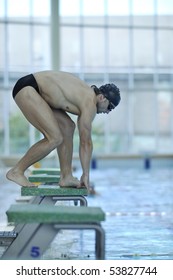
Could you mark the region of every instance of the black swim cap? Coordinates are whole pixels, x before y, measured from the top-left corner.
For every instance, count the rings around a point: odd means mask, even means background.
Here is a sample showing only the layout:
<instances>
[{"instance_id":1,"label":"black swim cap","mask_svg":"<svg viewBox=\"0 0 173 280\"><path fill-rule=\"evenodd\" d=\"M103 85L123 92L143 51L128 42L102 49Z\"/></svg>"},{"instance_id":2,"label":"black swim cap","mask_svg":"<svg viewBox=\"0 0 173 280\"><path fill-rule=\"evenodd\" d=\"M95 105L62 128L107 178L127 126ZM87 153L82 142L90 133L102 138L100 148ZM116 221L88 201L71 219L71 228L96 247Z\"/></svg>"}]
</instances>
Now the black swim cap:
<instances>
[{"instance_id":1,"label":"black swim cap","mask_svg":"<svg viewBox=\"0 0 173 280\"><path fill-rule=\"evenodd\" d=\"M99 90L108 100L116 106L118 105L121 99L120 95L120 91L119 88L112 83L111 84L107 84L100 87Z\"/></svg>"}]
</instances>

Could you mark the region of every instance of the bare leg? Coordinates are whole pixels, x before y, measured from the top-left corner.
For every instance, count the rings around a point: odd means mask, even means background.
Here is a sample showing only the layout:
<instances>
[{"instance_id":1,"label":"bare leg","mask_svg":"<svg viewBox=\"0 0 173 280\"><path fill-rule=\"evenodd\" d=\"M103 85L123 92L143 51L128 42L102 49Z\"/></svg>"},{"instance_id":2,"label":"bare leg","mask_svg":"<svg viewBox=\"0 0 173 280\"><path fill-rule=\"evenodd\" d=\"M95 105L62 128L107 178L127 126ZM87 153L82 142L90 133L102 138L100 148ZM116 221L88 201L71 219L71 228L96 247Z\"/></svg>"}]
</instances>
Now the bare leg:
<instances>
[{"instance_id":1,"label":"bare leg","mask_svg":"<svg viewBox=\"0 0 173 280\"><path fill-rule=\"evenodd\" d=\"M6 175L8 179L22 186L27 186L29 187L34 185L28 181L24 174L25 170L30 166L43 158L59 145L62 141L62 137L61 132L58 125L51 108L49 106L33 88L27 87L20 91L17 95L15 99L16 102L19 107L28 121L33 125L41 132L44 134L45 138L32 146L24 156Z\"/></svg>"},{"instance_id":2,"label":"bare leg","mask_svg":"<svg viewBox=\"0 0 173 280\"><path fill-rule=\"evenodd\" d=\"M73 136L75 128L75 124L74 123L67 114L63 111L57 110L59 111L53 111L56 119L57 119L61 132L63 136L63 141L57 148L57 150L59 158L61 174L61 179L60 177L59 185L62 187L79 187L80 185L80 181L72 175L72 164L73 144Z\"/></svg>"},{"instance_id":3,"label":"bare leg","mask_svg":"<svg viewBox=\"0 0 173 280\"><path fill-rule=\"evenodd\" d=\"M25 176L24 173L27 168L36 162L40 160L49 154L52 149L51 150L50 144L47 139L44 139L40 141L32 146L24 156L16 165L15 167L9 170L6 176L9 180L13 181L18 184L22 186L27 186L32 187L30 186L35 186L34 184L29 182Z\"/></svg>"},{"instance_id":4,"label":"bare leg","mask_svg":"<svg viewBox=\"0 0 173 280\"><path fill-rule=\"evenodd\" d=\"M71 165L72 161L72 156L71 158L72 153L71 153L73 145L72 146L68 138L63 141L63 143L59 146L58 146L57 150L59 157L61 173L61 177L59 183L60 186L63 187L78 187L80 186L80 182L77 178L73 177L72 173L72 169Z\"/></svg>"}]
</instances>

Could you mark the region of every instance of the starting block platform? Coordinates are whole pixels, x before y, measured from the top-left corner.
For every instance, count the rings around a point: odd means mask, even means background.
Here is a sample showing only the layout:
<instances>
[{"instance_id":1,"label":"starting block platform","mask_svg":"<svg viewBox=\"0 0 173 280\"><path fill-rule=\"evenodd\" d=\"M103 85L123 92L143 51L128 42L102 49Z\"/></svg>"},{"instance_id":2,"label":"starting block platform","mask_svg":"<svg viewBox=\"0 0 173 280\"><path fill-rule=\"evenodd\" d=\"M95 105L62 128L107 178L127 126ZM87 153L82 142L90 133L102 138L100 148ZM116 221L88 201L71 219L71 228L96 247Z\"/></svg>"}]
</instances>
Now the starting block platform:
<instances>
[{"instance_id":1,"label":"starting block platform","mask_svg":"<svg viewBox=\"0 0 173 280\"><path fill-rule=\"evenodd\" d=\"M59 183L60 177L60 175L44 174L32 174L34 175L29 175L28 178L29 181L35 183Z\"/></svg>"},{"instance_id":2,"label":"starting block platform","mask_svg":"<svg viewBox=\"0 0 173 280\"><path fill-rule=\"evenodd\" d=\"M105 214L100 207L82 207L64 206L62 207L50 205L22 204L24 205L12 205L7 212L8 221L19 225L20 231L15 230L17 235L12 243L3 254L1 259L40 259L43 254L49 245L60 230L83 230L87 229L95 231L95 251L96 259L103 260L105 259L105 234L104 230L101 225L101 222L105 220Z\"/></svg>"},{"instance_id":3,"label":"starting block platform","mask_svg":"<svg viewBox=\"0 0 173 280\"><path fill-rule=\"evenodd\" d=\"M69 201L71 200L75 202L80 200L80 206L87 206L87 201L85 197L86 196L88 195L88 192L86 188L62 188L58 186L52 185L40 185L37 187L22 187L21 190L21 196L30 196L32 197L30 201L30 203L35 204L44 204L42 203L50 204L54 204L59 200L64 200Z\"/></svg>"},{"instance_id":4,"label":"starting block platform","mask_svg":"<svg viewBox=\"0 0 173 280\"><path fill-rule=\"evenodd\" d=\"M60 176L60 172L61 173L59 168L35 168L31 170L31 174L33 175L40 174L55 175L56 175Z\"/></svg>"}]
</instances>

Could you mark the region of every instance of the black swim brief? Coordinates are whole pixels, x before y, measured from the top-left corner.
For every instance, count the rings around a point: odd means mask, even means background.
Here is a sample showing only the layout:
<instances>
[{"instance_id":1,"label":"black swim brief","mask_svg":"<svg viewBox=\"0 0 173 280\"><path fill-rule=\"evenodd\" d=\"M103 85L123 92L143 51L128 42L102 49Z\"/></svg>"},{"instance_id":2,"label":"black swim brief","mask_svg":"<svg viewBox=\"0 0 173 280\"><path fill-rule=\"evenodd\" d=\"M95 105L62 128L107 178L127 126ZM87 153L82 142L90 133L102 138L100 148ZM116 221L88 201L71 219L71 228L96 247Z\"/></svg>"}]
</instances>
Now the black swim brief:
<instances>
[{"instance_id":1,"label":"black swim brief","mask_svg":"<svg viewBox=\"0 0 173 280\"><path fill-rule=\"evenodd\" d=\"M13 94L13 98L15 98L15 97L20 90L27 86L31 86L32 87L39 93L39 89L36 79L35 81L35 76L34 78L33 74L29 74L29 75L23 77L18 80L13 89L12 96Z\"/></svg>"}]
</instances>

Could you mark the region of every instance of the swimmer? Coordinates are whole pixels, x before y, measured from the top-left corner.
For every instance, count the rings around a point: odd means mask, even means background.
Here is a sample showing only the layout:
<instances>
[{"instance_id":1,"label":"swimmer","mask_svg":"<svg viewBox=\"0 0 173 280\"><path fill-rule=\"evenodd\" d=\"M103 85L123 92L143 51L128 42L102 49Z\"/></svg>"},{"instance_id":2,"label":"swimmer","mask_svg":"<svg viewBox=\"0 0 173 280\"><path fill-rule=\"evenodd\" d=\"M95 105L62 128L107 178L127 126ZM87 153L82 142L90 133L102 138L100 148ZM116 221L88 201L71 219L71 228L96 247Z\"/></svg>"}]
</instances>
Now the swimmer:
<instances>
[{"instance_id":1,"label":"swimmer","mask_svg":"<svg viewBox=\"0 0 173 280\"><path fill-rule=\"evenodd\" d=\"M29 182L24 173L30 166L46 157L52 150L57 149L61 172L59 184L62 187L72 186L78 188L84 187L89 189L89 174L91 157L93 148L91 135L92 129L92 123L96 115L102 113L108 113L116 107L120 101L120 90L113 84L107 84L100 87L90 86L74 75L65 72L43 71L25 76L18 80L13 89L13 98L27 120L30 123L43 134L43 139L32 146L13 168L8 171L6 177L21 186L34 187L33 183ZM80 180L74 177L72 172L73 137L75 128L75 124L68 114L70 113L78 116L77 123L80 141L79 148L79 154L82 170L82 174Z\"/></svg>"}]
</instances>

